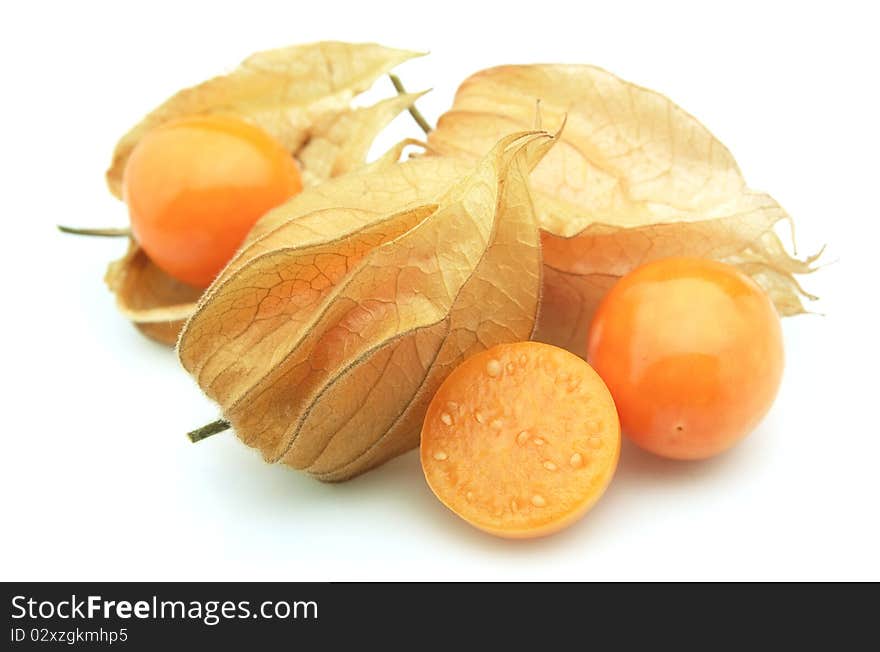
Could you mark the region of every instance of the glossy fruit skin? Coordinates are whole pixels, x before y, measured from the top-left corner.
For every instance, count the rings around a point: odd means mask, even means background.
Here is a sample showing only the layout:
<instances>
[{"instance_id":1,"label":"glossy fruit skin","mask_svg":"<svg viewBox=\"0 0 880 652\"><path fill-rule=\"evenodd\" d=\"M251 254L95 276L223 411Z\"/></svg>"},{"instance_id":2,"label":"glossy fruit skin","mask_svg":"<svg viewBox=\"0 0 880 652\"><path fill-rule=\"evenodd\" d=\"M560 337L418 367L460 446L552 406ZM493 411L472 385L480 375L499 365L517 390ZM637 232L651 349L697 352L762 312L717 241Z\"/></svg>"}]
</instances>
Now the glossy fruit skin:
<instances>
[{"instance_id":1,"label":"glossy fruit skin","mask_svg":"<svg viewBox=\"0 0 880 652\"><path fill-rule=\"evenodd\" d=\"M729 448L753 430L771 407L780 385L784 363L783 344L779 317L770 299L756 283L732 266L705 259L669 258L646 264L623 277L607 294L594 316L588 340L588 360L607 384L617 406L624 434L640 446L661 456L677 459L699 459L711 457Z\"/></svg>"},{"instance_id":2,"label":"glossy fruit skin","mask_svg":"<svg viewBox=\"0 0 880 652\"><path fill-rule=\"evenodd\" d=\"M132 152L123 174L123 197L128 206L134 236L154 263L174 278L196 287L207 287L234 254L255 222L265 213L301 190L302 184L297 164L283 146L258 127L231 116L211 115L189 117L170 121L145 135Z\"/></svg>"}]
</instances>

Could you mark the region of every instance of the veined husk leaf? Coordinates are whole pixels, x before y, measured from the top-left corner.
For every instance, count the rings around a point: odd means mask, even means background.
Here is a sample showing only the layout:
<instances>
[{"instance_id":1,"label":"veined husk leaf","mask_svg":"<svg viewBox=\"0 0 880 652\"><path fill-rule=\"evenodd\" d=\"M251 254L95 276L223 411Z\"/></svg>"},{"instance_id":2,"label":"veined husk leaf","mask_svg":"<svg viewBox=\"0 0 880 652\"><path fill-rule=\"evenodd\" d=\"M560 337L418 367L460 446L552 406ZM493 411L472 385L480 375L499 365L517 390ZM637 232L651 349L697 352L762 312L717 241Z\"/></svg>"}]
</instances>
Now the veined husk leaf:
<instances>
[{"instance_id":1,"label":"veined husk leaf","mask_svg":"<svg viewBox=\"0 0 880 652\"><path fill-rule=\"evenodd\" d=\"M373 141L380 131L425 93L405 93L381 101L371 106L333 114L315 123L310 140L298 151L297 158L301 167L304 185L308 187L317 185L330 178L342 175L363 166Z\"/></svg>"},{"instance_id":2,"label":"veined husk leaf","mask_svg":"<svg viewBox=\"0 0 880 652\"><path fill-rule=\"evenodd\" d=\"M448 373L465 357L498 343L528 339L534 328L539 301L541 264L539 237L527 181L528 171L552 140L544 131L505 137L474 166L451 159L420 159L399 163L382 161L304 192L262 218L246 245L206 293L182 332L179 348L180 361L221 409L243 442L260 450L267 461L284 463L326 480L345 480L417 445L420 425L431 396Z\"/></svg>"},{"instance_id":3,"label":"veined husk leaf","mask_svg":"<svg viewBox=\"0 0 880 652\"><path fill-rule=\"evenodd\" d=\"M368 111L351 109L351 100L372 85L375 80L406 60L416 57L419 53L368 43L359 44L325 41L259 52L249 57L234 71L180 91L164 102L124 135L117 144L107 176L108 186L114 195L121 197L122 174L129 155L144 134L170 120L192 115L215 114L235 115L259 126L272 135L295 156L316 135L324 135L333 128L333 120L341 114L359 115L350 122L350 132L363 139L358 130L373 131L374 136L396 113L389 115L386 110ZM418 96L409 95L410 103ZM404 102L398 112L409 105ZM355 151L355 160L362 151Z\"/></svg>"},{"instance_id":4,"label":"veined husk leaf","mask_svg":"<svg viewBox=\"0 0 880 652\"><path fill-rule=\"evenodd\" d=\"M222 113L237 116L260 126L283 144L298 161L305 186L312 186L362 166L375 136L397 115L411 105L422 94L412 93L392 96L369 107L353 108L350 101L371 86L377 78L419 53L388 48L374 44L355 44L336 42L320 42L257 53L247 59L234 71L177 93L154 110L121 138L117 145L106 177L110 191L121 199L122 175L129 155L145 133L172 119L193 115ZM117 293L117 302L122 312L151 337L173 344L182 321L153 321L165 309L180 315L183 304L161 302L181 298L180 284L153 266L149 274L151 288L136 288L132 279L143 278L143 270L125 270L131 264L146 265L143 251L131 251L110 266L108 280L121 276L130 278L126 284L110 282L111 287L126 290ZM190 301L187 315L192 313L196 303Z\"/></svg>"},{"instance_id":5,"label":"veined husk leaf","mask_svg":"<svg viewBox=\"0 0 880 652\"><path fill-rule=\"evenodd\" d=\"M184 321L191 315L202 291L177 281L166 274L156 266L139 246L132 240L125 256L109 265L105 278L106 283L115 294L119 311L145 334L153 339L168 345L174 345Z\"/></svg>"},{"instance_id":6,"label":"veined husk leaf","mask_svg":"<svg viewBox=\"0 0 880 652\"><path fill-rule=\"evenodd\" d=\"M534 123L536 101L540 99L540 114L547 127L567 121L559 142L530 175L537 217L542 233L545 272L543 303L536 338L583 354L588 325L599 300L616 280L639 264L663 257L682 255L708 257L735 264L763 286L784 316L804 312L800 297L807 297L793 277L811 270L810 263L790 257L773 228L781 221L791 219L769 194L749 190L732 155L702 124L663 95L627 82L599 68L585 65L512 65L483 70L470 77L459 87L452 109L441 117L428 142L436 154L473 160L482 155L500 135Z\"/></svg>"}]
</instances>

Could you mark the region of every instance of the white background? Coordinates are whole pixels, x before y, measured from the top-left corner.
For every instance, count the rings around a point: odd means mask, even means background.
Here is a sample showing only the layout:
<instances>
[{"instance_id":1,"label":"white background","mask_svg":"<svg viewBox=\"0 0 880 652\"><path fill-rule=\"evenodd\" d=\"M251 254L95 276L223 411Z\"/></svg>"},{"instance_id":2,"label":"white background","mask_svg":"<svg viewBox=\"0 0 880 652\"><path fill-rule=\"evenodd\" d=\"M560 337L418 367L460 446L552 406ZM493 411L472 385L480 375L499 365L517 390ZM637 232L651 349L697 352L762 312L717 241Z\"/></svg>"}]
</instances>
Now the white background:
<instances>
[{"instance_id":1,"label":"white background","mask_svg":"<svg viewBox=\"0 0 880 652\"><path fill-rule=\"evenodd\" d=\"M790 3L558 2L318 2L162 3L3 3L0 16L2 213L2 413L0 579L613 579L880 579L880 449L878 361L878 133L877 18L870 2ZM344 485L324 485L287 468L269 466L228 433L192 446L183 433L218 416L169 351L145 339L119 316L101 280L107 261L123 253L122 241L66 237L54 232L54 224L125 225L126 209L106 192L103 177L115 140L147 111L177 89L229 69L253 50L324 39L368 41L433 52L398 69L410 90L436 89L419 104L432 123L449 104L459 80L484 66L517 62L581 62L598 64L632 81L660 90L697 116L734 152L751 186L770 191L797 220L803 254L827 242L829 266L803 282L824 299L815 308L826 314L785 320L788 365L778 402L762 426L738 448L710 462L685 464L662 461L625 445L619 470L606 496L582 521L555 537L529 542L508 542L477 532L445 510L426 488L414 453ZM405 115L378 142L376 151L417 130ZM373 96L391 91L383 78Z\"/></svg>"}]
</instances>

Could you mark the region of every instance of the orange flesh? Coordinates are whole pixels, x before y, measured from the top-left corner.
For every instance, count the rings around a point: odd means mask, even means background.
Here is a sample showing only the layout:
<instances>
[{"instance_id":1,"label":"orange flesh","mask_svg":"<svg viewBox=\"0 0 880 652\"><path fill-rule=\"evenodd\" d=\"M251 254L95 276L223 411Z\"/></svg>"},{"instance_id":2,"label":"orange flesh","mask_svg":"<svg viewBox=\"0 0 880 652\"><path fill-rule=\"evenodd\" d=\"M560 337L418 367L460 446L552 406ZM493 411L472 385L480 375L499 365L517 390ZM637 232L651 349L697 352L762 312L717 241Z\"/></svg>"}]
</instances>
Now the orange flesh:
<instances>
[{"instance_id":1,"label":"orange flesh","mask_svg":"<svg viewBox=\"0 0 880 652\"><path fill-rule=\"evenodd\" d=\"M223 116L194 116L169 122L145 135L130 156L123 175L123 195L128 206L134 235L153 262L174 278L196 287L206 287L231 258L255 222L268 210L282 203L302 189L299 171L291 155L266 132L238 118Z\"/></svg>"},{"instance_id":2,"label":"orange flesh","mask_svg":"<svg viewBox=\"0 0 880 652\"><path fill-rule=\"evenodd\" d=\"M560 348L535 342L499 345L467 359L445 380L429 406L421 436L421 463L430 488L447 507L471 524L492 534L508 537L532 537L550 534L572 523L592 507L605 490L616 468L620 446L620 428L614 403L602 380L584 360Z\"/></svg>"},{"instance_id":3,"label":"orange flesh","mask_svg":"<svg viewBox=\"0 0 880 652\"><path fill-rule=\"evenodd\" d=\"M643 265L620 280L600 304L592 324L588 344L588 359L608 385L617 405L624 433L640 446L659 455L677 459L698 459L713 456L729 448L752 430L770 408L778 390L783 368L783 346L779 318L770 299L754 281L729 265L703 259L670 258Z\"/></svg>"}]
</instances>

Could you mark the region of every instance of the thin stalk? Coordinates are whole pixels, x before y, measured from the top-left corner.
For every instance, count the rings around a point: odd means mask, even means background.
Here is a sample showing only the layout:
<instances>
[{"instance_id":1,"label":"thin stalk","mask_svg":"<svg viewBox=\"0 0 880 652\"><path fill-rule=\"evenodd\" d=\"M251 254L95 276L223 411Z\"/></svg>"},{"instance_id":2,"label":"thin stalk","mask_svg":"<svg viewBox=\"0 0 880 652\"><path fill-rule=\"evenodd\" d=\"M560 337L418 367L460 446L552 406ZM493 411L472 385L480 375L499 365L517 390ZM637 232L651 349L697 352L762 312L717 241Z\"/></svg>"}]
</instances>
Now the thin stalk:
<instances>
[{"instance_id":1,"label":"thin stalk","mask_svg":"<svg viewBox=\"0 0 880 652\"><path fill-rule=\"evenodd\" d=\"M194 443L229 429L231 426L229 422L223 419L219 419L187 433L187 437Z\"/></svg>"},{"instance_id":2,"label":"thin stalk","mask_svg":"<svg viewBox=\"0 0 880 652\"><path fill-rule=\"evenodd\" d=\"M64 233L85 236L110 237L131 237L131 230L127 228L80 228L61 225L57 225L58 230Z\"/></svg>"},{"instance_id":3,"label":"thin stalk","mask_svg":"<svg viewBox=\"0 0 880 652\"><path fill-rule=\"evenodd\" d=\"M413 104L407 109L414 120L427 136L432 130L430 125L416 106ZM397 75L393 74L388 75L398 94L404 94L407 92L400 79Z\"/></svg>"}]
</instances>

